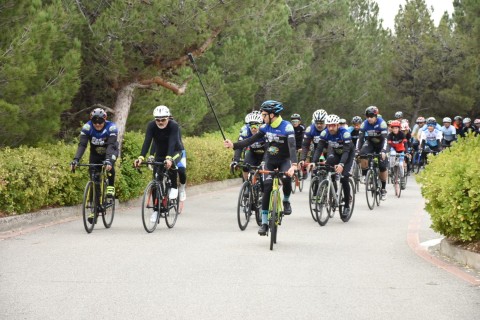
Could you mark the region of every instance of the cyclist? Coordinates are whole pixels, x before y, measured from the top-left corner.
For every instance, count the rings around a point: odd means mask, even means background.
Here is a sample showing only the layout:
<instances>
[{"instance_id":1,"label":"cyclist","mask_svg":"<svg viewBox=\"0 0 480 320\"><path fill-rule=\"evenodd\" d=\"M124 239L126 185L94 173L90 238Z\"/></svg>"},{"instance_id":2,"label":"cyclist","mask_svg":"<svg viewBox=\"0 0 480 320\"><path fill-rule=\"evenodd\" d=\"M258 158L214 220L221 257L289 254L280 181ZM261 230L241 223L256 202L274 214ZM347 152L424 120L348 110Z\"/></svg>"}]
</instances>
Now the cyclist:
<instances>
[{"instance_id":1,"label":"cyclist","mask_svg":"<svg viewBox=\"0 0 480 320\"><path fill-rule=\"evenodd\" d=\"M416 119L416 123L412 131L412 146L415 151L418 151L419 141L420 137L420 133L422 132L426 122L424 117L421 116Z\"/></svg>"},{"instance_id":2,"label":"cyclist","mask_svg":"<svg viewBox=\"0 0 480 320\"><path fill-rule=\"evenodd\" d=\"M455 116L454 119L454 124L453 124L456 130L456 132L457 136L464 137L465 137L463 122L463 118L460 116Z\"/></svg>"},{"instance_id":3,"label":"cyclist","mask_svg":"<svg viewBox=\"0 0 480 320\"><path fill-rule=\"evenodd\" d=\"M447 117L443 118L443 125L440 130L443 134L442 145L443 148L448 147L450 147L451 143L456 140L456 131L455 127L451 125L452 121L450 117Z\"/></svg>"},{"instance_id":4,"label":"cyclist","mask_svg":"<svg viewBox=\"0 0 480 320\"><path fill-rule=\"evenodd\" d=\"M347 129L348 127L346 119L342 118L340 118L339 123L341 127L343 127Z\"/></svg>"},{"instance_id":5,"label":"cyclist","mask_svg":"<svg viewBox=\"0 0 480 320\"><path fill-rule=\"evenodd\" d=\"M441 130L441 127L437 122L435 118L436 117L430 117L426 120L427 126L426 126L423 127L423 131L427 131L428 127L428 124L431 123L435 123L435 129L439 131Z\"/></svg>"},{"instance_id":6,"label":"cyclist","mask_svg":"<svg viewBox=\"0 0 480 320\"><path fill-rule=\"evenodd\" d=\"M464 131L464 135L466 135L472 132L476 133L476 128L473 126L472 125L471 119L467 117L466 116L463 120Z\"/></svg>"},{"instance_id":7,"label":"cyclist","mask_svg":"<svg viewBox=\"0 0 480 320\"><path fill-rule=\"evenodd\" d=\"M295 133L296 145L297 152L299 153L299 158L301 154L303 137L305 131L305 127L302 123L300 114L295 113L291 115L291 122L294 128ZM303 175L303 179L307 179L307 171L305 167L302 167Z\"/></svg>"},{"instance_id":8,"label":"cyclist","mask_svg":"<svg viewBox=\"0 0 480 320\"><path fill-rule=\"evenodd\" d=\"M246 147L245 150L244 163L254 166L259 166L264 159L265 151L265 139L261 139ZM259 130L259 128L263 122L262 117L260 111L253 111L245 117L245 124L242 128L239 136L238 141L241 141L250 137L256 134ZM242 149L236 149L234 153L234 159L232 163L231 162L231 167L236 167L241 157ZM243 176L244 180L248 180L248 168L244 167L243 170Z\"/></svg>"},{"instance_id":9,"label":"cyclist","mask_svg":"<svg viewBox=\"0 0 480 320\"><path fill-rule=\"evenodd\" d=\"M327 164L335 167L336 173L341 174L340 182L341 182L345 199L350 199L350 192L349 175L355 154L355 149L353 145L350 132L345 128L339 124L340 119L337 115L331 114L326 117L325 122L327 129L321 132L320 140L315 150L312 160L312 165L318 162L320 156L326 147L328 148ZM348 216L350 212L350 205L348 200L346 200L344 205L343 216Z\"/></svg>"},{"instance_id":10,"label":"cyclist","mask_svg":"<svg viewBox=\"0 0 480 320\"><path fill-rule=\"evenodd\" d=\"M167 106L161 105L155 108L153 112L154 119L147 124L146 132L140 156L134 162L134 166L137 167L145 160L145 157L152 143L152 139L155 146L155 153L154 160L157 162L161 162L165 161L165 168L168 169L175 167L181 161L183 146L180 139L179 126L176 121L170 119L171 115L169 108ZM172 184L169 194L169 199L176 199L178 196L177 181L177 173L171 169L168 174ZM158 212L154 211L150 220L154 223L157 219ZM154 167L154 174L156 173L157 167Z\"/></svg>"},{"instance_id":11,"label":"cyclist","mask_svg":"<svg viewBox=\"0 0 480 320\"><path fill-rule=\"evenodd\" d=\"M474 120L474 124L476 128L477 135L480 134L480 118L479 120L478 118Z\"/></svg>"},{"instance_id":12,"label":"cyclist","mask_svg":"<svg viewBox=\"0 0 480 320\"><path fill-rule=\"evenodd\" d=\"M406 159L407 167L407 174L408 176L411 170L411 160L413 152L412 143L412 134L411 134L409 126L408 121L405 121L401 123L401 130L404 134L407 141L407 151L405 159Z\"/></svg>"},{"instance_id":13,"label":"cyclist","mask_svg":"<svg viewBox=\"0 0 480 320\"><path fill-rule=\"evenodd\" d=\"M313 113L312 118L312 122L313 122L310 126L306 128L302 144L302 152L299 164L302 168L307 157L308 153L310 150L312 142L314 151L320 139L320 134L325 128L325 119L327 115L326 111L322 109L318 109Z\"/></svg>"},{"instance_id":14,"label":"cyclist","mask_svg":"<svg viewBox=\"0 0 480 320\"><path fill-rule=\"evenodd\" d=\"M238 142L234 144L228 139L224 141L224 146L228 148L232 148L236 149L243 148L265 137L267 141L267 150L265 168L270 171L276 169L287 172L286 178L282 178L284 198L283 200L284 214L289 215L292 211L289 199L291 192L291 177L297 168L294 129L290 122L283 120L280 114L284 108L283 103L273 100L268 100L262 103L260 110L265 124L260 127L259 131L251 137ZM264 195L262 199L262 225L258 231L259 235L264 236L268 230L268 213L270 196L273 186L273 180L271 175L268 175L263 178L264 184Z\"/></svg>"},{"instance_id":15,"label":"cyclist","mask_svg":"<svg viewBox=\"0 0 480 320\"><path fill-rule=\"evenodd\" d=\"M80 135L80 139L76 153L71 164L72 170L76 167L86 150L88 144L90 144L90 151L89 162L92 164L105 164L109 175L108 184L106 192L107 196L114 197L115 193L114 183L115 179L115 171L114 167L115 161L118 156L118 130L114 122L107 121L107 114L105 110L95 105L96 107L90 114L90 119L82 128ZM90 172L97 172L101 169L97 167L90 167ZM94 216L92 212L88 218L88 222L92 223ZM98 178L98 175L94 175ZM98 193L96 196L99 197Z\"/></svg>"},{"instance_id":16,"label":"cyclist","mask_svg":"<svg viewBox=\"0 0 480 320\"><path fill-rule=\"evenodd\" d=\"M395 164L395 158L398 153L400 155L399 159L400 177L400 184L402 191L405 187L404 170L404 160L405 152L408 148L407 144L407 140L405 135L400 129L402 125L399 120L394 120L391 124L392 132L388 133L387 140L388 144L387 151L390 155L390 168L392 171Z\"/></svg>"},{"instance_id":17,"label":"cyclist","mask_svg":"<svg viewBox=\"0 0 480 320\"><path fill-rule=\"evenodd\" d=\"M363 121L361 117L359 116L354 116L351 121L352 125L348 129L351 135L353 145L356 146L360 131L360 128Z\"/></svg>"},{"instance_id":18,"label":"cyclist","mask_svg":"<svg viewBox=\"0 0 480 320\"><path fill-rule=\"evenodd\" d=\"M360 153L361 158L362 178L362 182L365 183L365 177L368 170L368 160L365 156L370 153L381 153L382 160L379 163L380 174L379 175L382 185L381 194L381 199L385 200L387 191L386 190L386 183L388 175L387 170L387 166L385 162L386 157L387 137L387 124L383 119L378 117L379 112L377 106L370 106L364 111L367 118L361 125L359 138L357 142L356 150Z\"/></svg>"},{"instance_id":19,"label":"cyclist","mask_svg":"<svg viewBox=\"0 0 480 320\"><path fill-rule=\"evenodd\" d=\"M426 156L427 152L427 148L436 153L441 152L441 145L442 135L441 131L437 130L436 127L437 124L430 119L427 123L427 130L422 131L420 141L419 152L422 152L421 159L421 163L425 163Z\"/></svg>"}]
</instances>

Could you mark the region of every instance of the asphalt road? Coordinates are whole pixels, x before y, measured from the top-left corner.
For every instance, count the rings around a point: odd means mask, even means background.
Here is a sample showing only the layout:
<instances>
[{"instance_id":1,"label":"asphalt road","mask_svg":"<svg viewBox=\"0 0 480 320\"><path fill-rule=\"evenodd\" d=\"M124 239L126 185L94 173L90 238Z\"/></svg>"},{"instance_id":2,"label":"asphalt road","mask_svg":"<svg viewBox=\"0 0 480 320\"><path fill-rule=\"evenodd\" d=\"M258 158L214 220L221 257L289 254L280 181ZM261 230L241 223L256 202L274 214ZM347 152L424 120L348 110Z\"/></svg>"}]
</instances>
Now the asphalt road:
<instances>
[{"instance_id":1,"label":"asphalt road","mask_svg":"<svg viewBox=\"0 0 480 320\"><path fill-rule=\"evenodd\" d=\"M277 319L480 319L480 276L471 272L468 281L461 277L469 272L451 265L441 266L433 257L431 262L419 243L434 243L440 237L430 230L428 216L424 211L419 187L411 181L400 199L395 198L390 187L387 200L372 211L367 208L364 192L358 194L354 213L349 223L343 223L337 216L322 228L309 215L307 191L291 195L293 214L285 218L278 235L278 241L273 251L269 251L269 238L257 236L257 225L252 220L245 231L239 231L236 220L236 204L239 186L188 197L184 211L173 229L168 229L163 221L154 233L148 235L142 228L139 207L118 210L111 229L104 229L100 222L92 234L86 234L80 218L8 237L0 242L0 319Z\"/></svg>"}]
</instances>

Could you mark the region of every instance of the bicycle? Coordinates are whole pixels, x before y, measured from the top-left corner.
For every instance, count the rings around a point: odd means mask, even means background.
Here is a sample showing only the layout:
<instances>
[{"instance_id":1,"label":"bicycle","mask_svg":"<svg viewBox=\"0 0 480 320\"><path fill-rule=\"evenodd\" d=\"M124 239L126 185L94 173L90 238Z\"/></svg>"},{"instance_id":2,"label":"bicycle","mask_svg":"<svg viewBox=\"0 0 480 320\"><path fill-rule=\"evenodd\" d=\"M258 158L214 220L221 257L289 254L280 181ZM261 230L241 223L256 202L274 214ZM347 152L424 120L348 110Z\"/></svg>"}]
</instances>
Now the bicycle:
<instances>
[{"instance_id":1,"label":"bicycle","mask_svg":"<svg viewBox=\"0 0 480 320\"><path fill-rule=\"evenodd\" d=\"M318 187L321 181L327 178L327 172L324 162L320 162L313 171L311 180L310 184L309 195L309 202L310 212L312 217L315 222L317 222L317 200L318 202L317 195Z\"/></svg>"},{"instance_id":2,"label":"bicycle","mask_svg":"<svg viewBox=\"0 0 480 320\"><path fill-rule=\"evenodd\" d=\"M356 192L356 193L360 191L361 170L358 162L357 161L357 157L355 157L353 161L352 170L351 168L352 176L352 180L353 178L355 189L354 187L354 192Z\"/></svg>"},{"instance_id":3,"label":"bicycle","mask_svg":"<svg viewBox=\"0 0 480 320\"><path fill-rule=\"evenodd\" d=\"M374 210L375 202L378 207L380 205L381 191L381 182L379 176L379 168L380 154L367 154L368 162L368 170L366 175L365 184L367 203L370 210Z\"/></svg>"},{"instance_id":4,"label":"bicycle","mask_svg":"<svg viewBox=\"0 0 480 320\"><path fill-rule=\"evenodd\" d=\"M424 169L425 167L428 163L428 158L430 154L436 155L437 153L438 155L438 151L433 151L427 144L424 149L425 154L423 158L422 156L422 152L420 151L418 152L420 157L419 164L417 167L417 169L416 173L418 174L420 170L423 166Z\"/></svg>"},{"instance_id":5,"label":"bicycle","mask_svg":"<svg viewBox=\"0 0 480 320\"><path fill-rule=\"evenodd\" d=\"M165 166L166 161L162 162L148 161L140 165L148 166L149 165L154 167L154 174L153 179L149 182L144 191L142 202L142 220L144 228L147 233L152 233L156 228L162 217L164 217L168 228L173 228L176 222L178 215L179 204L178 197L175 199L170 199L169 194L172 184L169 175L169 170L173 170L176 171L176 168L171 168L167 170Z\"/></svg>"},{"instance_id":6,"label":"bicycle","mask_svg":"<svg viewBox=\"0 0 480 320\"><path fill-rule=\"evenodd\" d=\"M394 166L389 169L389 175L391 182L394 186L395 194L398 198L400 198L402 189L401 183L400 164L400 158L404 156L400 154L396 154L394 157L393 161L393 165ZM405 182L406 179L405 168L403 177Z\"/></svg>"},{"instance_id":7,"label":"bicycle","mask_svg":"<svg viewBox=\"0 0 480 320\"><path fill-rule=\"evenodd\" d=\"M280 226L284 215L283 208L282 198L280 192L279 184L280 176L284 176L285 172L279 171L276 169L272 171L266 170L259 170L258 172L262 174L271 174L273 179L273 184L269 202L268 218L269 230L271 234L270 239L270 250L273 250L273 245L276 244L277 238L278 226Z\"/></svg>"},{"instance_id":8,"label":"bicycle","mask_svg":"<svg viewBox=\"0 0 480 320\"><path fill-rule=\"evenodd\" d=\"M292 177L292 194L294 194L296 190L297 186L298 188L300 193L303 190L304 178L302 169L297 169Z\"/></svg>"},{"instance_id":9,"label":"bicycle","mask_svg":"<svg viewBox=\"0 0 480 320\"><path fill-rule=\"evenodd\" d=\"M237 219L240 230L245 230L248 224L253 211L255 212L255 216L258 226L261 226L262 222L261 213L261 206L263 194L261 180L259 173L260 166L253 166L249 164L237 165L240 167L249 169L248 179L244 181L241 187L238 200L237 213Z\"/></svg>"},{"instance_id":10,"label":"bicycle","mask_svg":"<svg viewBox=\"0 0 480 320\"><path fill-rule=\"evenodd\" d=\"M341 175L335 172L335 166L326 165L325 169L327 173L326 177L319 184L316 197L317 197L316 206L317 221L320 226L325 226L329 219L334 217L335 212L338 207L341 220L344 222L348 222L352 216L355 204L354 180L349 176L350 193L349 202L350 211L348 215L344 215L345 203L346 200L343 193L343 188L340 182Z\"/></svg>"},{"instance_id":11,"label":"bicycle","mask_svg":"<svg viewBox=\"0 0 480 320\"><path fill-rule=\"evenodd\" d=\"M87 233L91 233L93 230L99 216L101 216L104 225L107 229L111 227L114 218L115 210L115 198L106 195L106 191L108 184L108 175L106 171L106 164L78 164L75 166L82 167L96 168L101 167L101 171L93 170L94 169L89 170L89 180L86 184L83 197L82 206L82 214L84 227ZM75 173L75 168L73 168L71 172Z\"/></svg>"}]
</instances>

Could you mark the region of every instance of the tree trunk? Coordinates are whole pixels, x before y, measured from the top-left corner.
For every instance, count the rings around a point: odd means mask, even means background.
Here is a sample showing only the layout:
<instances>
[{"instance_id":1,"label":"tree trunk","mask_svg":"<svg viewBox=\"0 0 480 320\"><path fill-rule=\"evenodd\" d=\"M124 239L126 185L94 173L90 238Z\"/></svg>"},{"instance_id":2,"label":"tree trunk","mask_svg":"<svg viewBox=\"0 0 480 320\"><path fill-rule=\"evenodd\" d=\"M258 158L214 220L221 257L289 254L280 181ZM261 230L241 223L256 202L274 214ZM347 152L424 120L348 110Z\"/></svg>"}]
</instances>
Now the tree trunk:
<instances>
[{"instance_id":1,"label":"tree trunk","mask_svg":"<svg viewBox=\"0 0 480 320\"><path fill-rule=\"evenodd\" d=\"M122 146L125 132L126 124L133 98L134 91L138 84L133 83L123 87L118 91L117 96L114 107L115 111L113 119L117 127L118 131L119 153L119 158L121 155Z\"/></svg>"}]
</instances>

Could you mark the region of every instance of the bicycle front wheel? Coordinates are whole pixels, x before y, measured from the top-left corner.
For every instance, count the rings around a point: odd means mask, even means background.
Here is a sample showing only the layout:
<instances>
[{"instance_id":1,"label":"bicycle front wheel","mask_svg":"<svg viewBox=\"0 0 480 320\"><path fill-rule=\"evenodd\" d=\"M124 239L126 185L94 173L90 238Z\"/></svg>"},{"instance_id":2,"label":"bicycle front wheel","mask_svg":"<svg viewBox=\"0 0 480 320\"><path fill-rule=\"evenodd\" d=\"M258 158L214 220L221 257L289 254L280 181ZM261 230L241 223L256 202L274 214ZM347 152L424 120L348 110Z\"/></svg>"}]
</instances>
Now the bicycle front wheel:
<instances>
[{"instance_id":1,"label":"bicycle front wheel","mask_svg":"<svg viewBox=\"0 0 480 320\"><path fill-rule=\"evenodd\" d=\"M158 203L160 200L159 194L158 185L155 181L151 181L147 186L144 191L142 203L142 220L145 231L149 233L153 232L156 228L159 221L159 207Z\"/></svg>"},{"instance_id":2,"label":"bicycle front wheel","mask_svg":"<svg viewBox=\"0 0 480 320\"><path fill-rule=\"evenodd\" d=\"M302 169L300 169L299 171L298 169L298 173L297 177L299 182L299 191L302 192L304 183L304 177Z\"/></svg>"},{"instance_id":3,"label":"bicycle front wheel","mask_svg":"<svg viewBox=\"0 0 480 320\"><path fill-rule=\"evenodd\" d=\"M348 199L344 196L343 189L342 187L341 196L341 201L342 205L340 205L339 210L340 216L342 221L344 222L348 222L352 216L355 204L355 192L353 192L354 188L354 182L352 178L349 178L350 191L350 195ZM344 207L345 209L344 204L347 200L349 203L350 212L347 216L343 214Z\"/></svg>"},{"instance_id":4,"label":"bicycle front wheel","mask_svg":"<svg viewBox=\"0 0 480 320\"><path fill-rule=\"evenodd\" d=\"M164 196L166 204L165 211L165 218L166 224L168 228L173 228L176 222L178 217L179 205L178 197L174 199L170 199L168 196L169 194L169 190L167 190L165 196Z\"/></svg>"},{"instance_id":5,"label":"bicycle front wheel","mask_svg":"<svg viewBox=\"0 0 480 320\"><path fill-rule=\"evenodd\" d=\"M261 226L262 224L261 207L262 203L263 193L261 189L261 183L257 181L255 185L253 187L253 200L252 198L253 203L251 204L255 213L256 221L258 226Z\"/></svg>"},{"instance_id":6,"label":"bicycle front wheel","mask_svg":"<svg viewBox=\"0 0 480 320\"><path fill-rule=\"evenodd\" d=\"M278 191L272 191L271 200L272 198L272 207L270 219L269 223L270 233L270 250L273 250L273 246L276 242L277 230L277 221L279 213L278 208Z\"/></svg>"},{"instance_id":7,"label":"bicycle front wheel","mask_svg":"<svg viewBox=\"0 0 480 320\"><path fill-rule=\"evenodd\" d=\"M296 171L293 176L291 178L292 188L291 193L294 194L296 190L298 183L298 176Z\"/></svg>"},{"instance_id":8,"label":"bicycle front wheel","mask_svg":"<svg viewBox=\"0 0 480 320\"><path fill-rule=\"evenodd\" d=\"M328 180L324 180L319 184L316 196L317 201L316 202L316 220L320 226L325 226L328 221L330 217L329 212L332 209L329 209L330 204L329 201L329 196L331 196L329 190L330 188Z\"/></svg>"},{"instance_id":9,"label":"bicycle front wheel","mask_svg":"<svg viewBox=\"0 0 480 320\"><path fill-rule=\"evenodd\" d=\"M315 222L317 222L317 206L316 201L317 203L317 197L316 199L318 188L320 181L318 177L313 177L311 180L310 184L309 195L309 202L310 212L312 217Z\"/></svg>"},{"instance_id":10,"label":"bicycle front wheel","mask_svg":"<svg viewBox=\"0 0 480 320\"><path fill-rule=\"evenodd\" d=\"M82 210L83 221L84 227L87 233L91 233L93 230L96 222L97 216L97 203L95 195L95 185L91 180L86 184L83 197Z\"/></svg>"},{"instance_id":11,"label":"bicycle front wheel","mask_svg":"<svg viewBox=\"0 0 480 320\"><path fill-rule=\"evenodd\" d=\"M377 189L375 178L372 170L368 170L366 175L365 184L365 185L367 204L370 210L373 210L375 203L375 201Z\"/></svg>"},{"instance_id":12,"label":"bicycle front wheel","mask_svg":"<svg viewBox=\"0 0 480 320\"><path fill-rule=\"evenodd\" d=\"M102 208L103 206L103 213L102 218L105 228L110 228L112 224L114 218L115 210L115 198L113 197L107 196L105 192L107 187L107 183L105 181L104 185L104 189L103 187L104 192L103 196L104 202Z\"/></svg>"},{"instance_id":13,"label":"bicycle front wheel","mask_svg":"<svg viewBox=\"0 0 480 320\"><path fill-rule=\"evenodd\" d=\"M242 185L239 195L238 199L237 212L237 219L240 230L245 230L249 222L250 217L251 213L252 197L252 190L250 187L250 183L247 179Z\"/></svg>"},{"instance_id":14,"label":"bicycle front wheel","mask_svg":"<svg viewBox=\"0 0 480 320\"><path fill-rule=\"evenodd\" d=\"M394 170L393 179L394 184L395 194L399 199L401 195L400 178L400 171L398 166L395 166Z\"/></svg>"}]
</instances>

